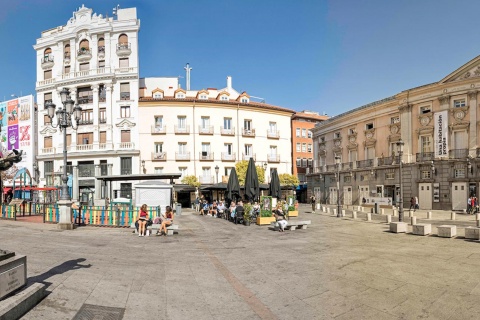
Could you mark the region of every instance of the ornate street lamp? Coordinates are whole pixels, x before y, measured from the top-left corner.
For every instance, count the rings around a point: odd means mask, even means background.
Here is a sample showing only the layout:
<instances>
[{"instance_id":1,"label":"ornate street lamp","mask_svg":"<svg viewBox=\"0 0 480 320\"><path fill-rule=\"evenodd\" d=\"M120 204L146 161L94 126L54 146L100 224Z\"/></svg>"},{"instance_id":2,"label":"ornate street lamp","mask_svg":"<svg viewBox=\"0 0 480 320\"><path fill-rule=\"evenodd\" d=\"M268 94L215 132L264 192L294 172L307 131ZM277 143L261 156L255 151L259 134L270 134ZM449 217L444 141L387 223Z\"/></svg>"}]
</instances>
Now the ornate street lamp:
<instances>
[{"instance_id":1,"label":"ornate street lamp","mask_svg":"<svg viewBox=\"0 0 480 320\"><path fill-rule=\"evenodd\" d=\"M63 169L62 182L60 201L58 201L60 212L60 218L58 222L58 227L61 229L73 229L71 213L71 199L67 183L68 179L67 172L67 128L71 127L75 131L78 127L78 121L81 119L82 109L77 103L74 107L75 102L70 97L70 92L68 88L63 88L60 93L61 101L64 107L56 110L56 105L51 102L47 102L45 106L47 110L47 114L51 121L50 125L54 128L59 128L62 133L63 131ZM57 124L53 126L53 119L56 113L57 117ZM77 126L74 126L72 119L74 119Z\"/></svg>"},{"instance_id":2,"label":"ornate street lamp","mask_svg":"<svg viewBox=\"0 0 480 320\"><path fill-rule=\"evenodd\" d=\"M400 185L399 214L399 222L403 222L403 213L404 215L403 208L403 181L402 177L403 151L404 142L400 139L400 140L396 142L397 147L399 156L399 181Z\"/></svg>"},{"instance_id":3,"label":"ornate street lamp","mask_svg":"<svg viewBox=\"0 0 480 320\"><path fill-rule=\"evenodd\" d=\"M340 156L335 156L335 161L337 168L337 217L341 217L340 196L340 170L341 160Z\"/></svg>"},{"instance_id":4,"label":"ornate street lamp","mask_svg":"<svg viewBox=\"0 0 480 320\"><path fill-rule=\"evenodd\" d=\"M218 185L218 179L219 169L218 165L215 166L216 178L216 182Z\"/></svg>"}]
</instances>

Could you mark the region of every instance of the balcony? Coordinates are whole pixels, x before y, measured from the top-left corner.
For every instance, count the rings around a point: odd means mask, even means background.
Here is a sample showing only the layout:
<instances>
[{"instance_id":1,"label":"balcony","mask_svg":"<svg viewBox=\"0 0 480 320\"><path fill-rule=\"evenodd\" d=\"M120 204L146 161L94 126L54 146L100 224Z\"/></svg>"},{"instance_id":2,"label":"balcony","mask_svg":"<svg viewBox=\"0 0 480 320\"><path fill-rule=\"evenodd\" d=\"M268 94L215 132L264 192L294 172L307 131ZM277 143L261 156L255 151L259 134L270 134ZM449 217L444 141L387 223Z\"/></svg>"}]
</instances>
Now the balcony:
<instances>
[{"instance_id":1,"label":"balcony","mask_svg":"<svg viewBox=\"0 0 480 320\"><path fill-rule=\"evenodd\" d=\"M78 176L81 177L95 177L95 165L93 164L79 164L78 167Z\"/></svg>"},{"instance_id":2,"label":"balcony","mask_svg":"<svg viewBox=\"0 0 480 320\"><path fill-rule=\"evenodd\" d=\"M222 127L224 126L219 127L221 128L221 135L233 135L231 136L235 135L235 127L227 128L229 129Z\"/></svg>"},{"instance_id":3,"label":"balcony","mask_svg":"<svg viewBox=\"0 0 480 320\"><path fill-rule=\"evenodd\" d=\"M189 161L190 159L190 152L178 153L177 151L175 154L175 160L180 161Z\"/></svg>"},{"instance_id":4,"label":"balcony","mask_svg":"<svg viewBox=\"0 0 480 320\"><path fill-rule=\"evenodd\" d=\"M107 176L108 174L108 164L104 163L101 163L100 165L100 169L101 173L100 171L101 176Z\"/></svg>"},{"instance_id":5,"label":"balcony","mask_svg":"<svg viewBox=\"0 0 480 320\"><path fill-rule=\"evenodd\" d=\"M422 153L416 153L416 162L430 161L434 160L434 152L426 152Z\"/></svg>"},{"instance_id":6,"label":"balcony","mask_svg":"<svg viewBox=\"0 0 480 320\"><path fill-rule=\"evenodd\" d=\"M64 55L64 63L67 65L69 65L71 60L71 57L70 52L65 52Z\"/></svg>"},{"instance_id":7,"label":"balcony","mask_svg":"<svg viewBox=\"0 0 480 320\"><path fill-rule=\"evenodd\" d=\"M47 54L49 55L45 55L42 59L41 57L41 65L42 69L46 70L51 69L54 65L54 59L53 55Z\"/></svg>"},{"instance_id":8,"label":"balcony","mask_svg":"<svg viewBox=\"0 0 480 320\"><path fill-rule=\"evenodd\" d=\"M151 134L166 134L166 125L161 126L155 125L154 124L151 128Z\"/></svg>"},{"instance_id":9,"label":"balcony","mask_svg":"<svg viewBox=\"0 0 480 320\"><path fill-rule=\"evenodd\" d=\"M81 96L83 97L78 97L77 102L78 100L78 104L86 104L93 103L93 96Z\"/></svg>"},{"instance_id":10,"label":"balcony","mask_svg":"<svg viewBox=\"0 0 480 320\"><path fill-rule=\"evenodd\" d=\"M152 153L152 161L166 161L167 159L167 153L165 152L159 152L157 153Z\"/></svg>"},{"instance_id":11,"label":"balcony","mask_svg":"<svg viewBox=\"0 0 480 320\"><path fill-rule=\"evenodd\" d=\"M111 143L105 143L101 142L100 144L99 142L99 150L102 150L113 149L113 144Z\"/></svg>"},{"instance_id":12,"label":"balcony","mask_svg":"<svg viewBox=\"0 0 480 320\"><path fill-rule=\"evenodd\" d=\"M118 43L116 47L116 50L117 56L122 57L129 56L131 53L131 47L130 43Z\"/></svg>"},{"instance_id":13,"label":"balcony","mask_svg":"<svg viewBox=\"0 0 480 320\"><path fill-rule=\"evenodd\" d=\"M205 151L201 151L203 152L199 152L199 160L202 161L213 161L214 159L214 154L213 152Z\"/></svg>"},{"instance_id":14,"label":"balcony","mask_svg":"<svg viewBox=\"0 0 480 320\"><path fill-rule=\"evenodd\" d=\"M333 164L331 165L327 165L326 167L326 171L329 172L333 172L337 170L337 165Z\"/></svg>"},{"instance_id":15,"label":"balcony","mask_svg":"<svg viewBox=\"0 0 480 320\"><path fill-rule=\"evenodd\" d=\"M98 49L98 57L99 59L103 59L105 56L105 46L99 46Z\"/></svg>"},{"instance_id":16,"label":"balcony","mask_svg":"<svg viewBox=\"0 0 480 320\"><path fill-rule=\"evenodd\" d=\"M278 154L268 154L267 159L268 162L273 163L279 163L280 161L280 155Z\"/></svg>"},{"instance_id":17,"label":"balcony","mask_svg":"<svg viewBox=\"0 0 480 320\"><path fill-rule=\"evenodd\" d=\"M452 159L464 159L468 157L469 153L469 149L451 149L453 150L449 150L449 158Z\"/></svg>"},{"instance_id":18,"label":"balcony","mask_svg":"<svg viewBox=\"0 0 480 320\"><path fill-rule=\"evenodd\" d=\"M101 124L105 124L107 121L107 119L105 118L99 118L99 123Z\"/></svg>"},{"instance_id":19,"label":"balcony","mask_svg":"<svg viewBox=\"0 0 480 320\"><path fill-rule=\"evenodd\" d=\"M175 125L174 128L174 133L177 134L189 134L190 132L190 127L189 125L185 126L181 126Z\"/></svg>"},{"instance_id":20,"label":"balcony","mask_svg":"<svg viewBox=\"0 0 480 320\"><path fill-rule=\"evenodd\" d=\"M49 147L45 148L42 148L41 150L41 154L51 154L55 153L55 148L53 147Z\"/></svg>"},{"instance_id":21,"label":"balcony","mask_svg":"<svg viewBox=\"0 0 480 320\"><path fill-rule=\"evenodd\" d=\"M255 129L248 129L242 128L242 136L245 137L255 137Z\"/></svg>"},{"instance_id":22,"label":"balcony","mask_svg":"<svg viewBox=\"0 0 480 320\"><path fill-rule=\"evenodd\" d=\"M71 146L67 147L69 150L70 151L81 151L79 152L86 151L90 151L94 149L93 144L79 144L75 146Z\"/></svg>"},{"instance_id":23,"label":"balcony","mask_svg":"<svg viewBox=\"0 0 480 320\"><path fill-rule=\"evenodd\" d=\"M208 135L213 135L214 133L214 127L212 126L199 126L198 129L199 134Z\"/></svg>"},{"instance_id":24,"label":"balcony","mask_svg":"<svg viewBox=\"0 0 480 320\"><path fill-rule=\"evenodd\" d=\"M267 138L274 139L279 139L280 135L279 136L279 131L277 130L275 131L267 130Z\"/></svg>"},{"instance_id":25,"label":"balcony","mask_svg":"<svg viewBox=\"0 0 480 320\"><path fill-rule=\"evenodd\" d=\"M242 160L247 160L247 161L251 158L253 158L254 161L256 161L256 154L243 154L242 152Z\"/></svg>"},{"instance_id":26,"label":"balcony","mask_svg":"<svg viewBox=\"0 0 480 320\"><path fill-rule=\"evenodd\" d=\"M203 184L210 184L214 183L214 177L212 176L199 176L198 179L199 177L199 182Z\"/></svg>"},{"instance_id":27,"label":"balcony","mask_svg":"<svg viewBox=\"0 0 480 320\"><path fill-rule=\"evenodd\" d=\"M79 125L93 125L93 121L94 123L93 119L90 119L86 120L80 120L76 123Z\"/></svg>"},{"instance_id":28,"label":"balcony","mask_svg":"<svg viewBox=\"0 0 480 320\"><path fill-rule=\"evenodd\" d=\"M120 100L130 100L130 92L121 92L120 95Z\"/></svg>"},{"instance_id":29,"label":"balcony","mask_svg":"<svg viewBox=\"0 0 480 320\"><path fill-rule=\"evenodd\" d=\"M81 49L77 51L77 60L80 62L85 62L89 61L92 57L92 54L90 49L86 48L81 48Z\"/></svg>"},{"instance_id":30,"label":"balcony","mask_svg":"<svg viewBox=\"0 0 480 320\"><path fill-rule=\"evenodd\" d=\"M364 168L373 167L373 159L369 159L367 160L358 160L357 163L357 168Z\"/></svg>"},{"instance_id":31,"label":"balcony","mask_svg":"<svg viewBox=\"0 0 480 320\"><path fill-rule=\"evenodd\" d=\"M134 149L135 147L134 143L132 142L122 142L118 144L118 149Z\"/></svg>"},{"instance_id":32,"label":"balcony","mask_svg":"<svg viewBox=\"0 0 480 320\"><path fill-rule=\"evenodd\" d=\"M236 153L234 153L222 152L221 155L221 160L224 161L236 161Z\"/></svg>"},{"instance_id":33,"label":"balcony","mask_svg":"<svg viewBox=\"0 0 480 320\"><path fill-rule=\"evenodd\" d=\"M400 158L399 156L395 156L393 157L379 158L378 161L378 166L391 165L399 164ZM418 153L417 155L417 160L418 158Z\"/></svg>"}]
</instances>

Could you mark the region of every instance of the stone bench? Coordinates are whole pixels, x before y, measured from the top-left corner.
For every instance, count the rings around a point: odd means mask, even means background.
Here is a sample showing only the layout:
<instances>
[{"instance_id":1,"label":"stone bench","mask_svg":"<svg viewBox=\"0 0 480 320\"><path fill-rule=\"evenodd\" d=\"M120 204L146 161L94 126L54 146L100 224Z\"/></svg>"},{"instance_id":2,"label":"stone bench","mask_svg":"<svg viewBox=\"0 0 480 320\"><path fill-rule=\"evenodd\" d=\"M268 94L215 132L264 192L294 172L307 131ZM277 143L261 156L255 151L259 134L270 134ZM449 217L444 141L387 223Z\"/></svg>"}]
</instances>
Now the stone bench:
<instances>
[{"instance_id":1,"label":"stone bench","mask_svg":"<svg viewBox=\"0 0 480 320\"><path fill-rule=\"evenodd\" d=\"M309 225L311 224L311 220L306 220L308 221L288 221L288 223L286 227L285 226L285 230L296 230L297 228L300 229L307 229L307 225ZM274 221L276 222L271 222L271 226L272 226L274 230L278 231L279 230L279 226L278 222Z\"/></svg>"},{"instance_id":2,"label":"stone bench","mask_svg":"<svg viewBox=\"0 0 480 320\"><path fill-rule=\"evenodd\" d=\"M457 233L456 231L457 231L456 225L443 225L437 227L438 235L439 237L443 237L450 238L455 237Z\"/></svg>"},{"instance_id":3,"label":"stone bench","mask_svg":"<svg viewBox=\"0 0 480 320\"><path fill-rule=\"evenodd\" d=\"M167 230L167 235L172 235L174 234L174 230L178 230L177 231L178 234L179 226L178 224L172 224L166 228ZM159 224L152 224L152 225L147 227L147 230L151 230L151 234L153 234L153 230L155 230L159 231L161 225Z\"/></svg>"},{"instance_id":4,"label":"stone bench","mask_svg":"<svg viewBox=\"0 0 480 320\"><path fill-rule=\"evenodd\" d=\"M428 235L432 233L432 228L431 224L416 224L412 225L412 234L416 235L420 235L424 236Z\"/></svg>"},{"instance_id":5,"label":"stone bench","mask_svg":"<svg viewBox=\"0 0 480 320\"><path fill-rule=\"evenodd\" d=\"M465 238L468 239L480 240L480 228L476 227L466 227L465 230Z\"/></svg>"},{"instance_id":6,"label":"stone bench","mask_svg":"<svg viewBox=\"0 0 480 320\"><path fill-rule=\"evenodd\" d=\"M405 233L407 232L408 224L404 222L391 222L390 225L390 232L397 233Z\"/></svg>"}]
</instances>

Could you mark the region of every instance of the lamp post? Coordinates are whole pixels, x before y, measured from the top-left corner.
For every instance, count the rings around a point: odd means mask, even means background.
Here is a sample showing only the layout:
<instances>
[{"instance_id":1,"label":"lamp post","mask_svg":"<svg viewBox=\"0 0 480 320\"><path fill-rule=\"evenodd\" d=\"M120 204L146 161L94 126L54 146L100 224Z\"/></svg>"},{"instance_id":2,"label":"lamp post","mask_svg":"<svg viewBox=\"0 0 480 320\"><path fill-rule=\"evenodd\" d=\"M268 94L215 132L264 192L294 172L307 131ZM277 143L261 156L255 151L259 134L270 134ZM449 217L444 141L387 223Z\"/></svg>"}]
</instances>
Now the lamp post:
<instances>
[{"instance_id":1,"label":"lamp post","mask_svg":"<svg viewBox=\"0 0 480 320\"><path fill-rule=\"evenodd\" d=\"M263 163L264 175L264 180L267 184L266 169L267 171L267 163L265 162Z\"/></svg>"},{"instance_id":2,"label":"lamp post","mask_svg":"<svg viewBox=\"0 0 480 320\"><path fill-rule=\"evenodd\" d=\"M218 179L219 169L218 165L215 166L216 178L216 183L218 183Z\"/></svg>"},{"instance_id":3,"label":"lamp post","mask_svg":"<svg viewBox=\"0 0 480 320\"><path fill-rule=\"evenodd\" d=\"M404 143L400 138L400 140L396 142L397 147L399 156L399 181L400 185L399 214L399 222L403 222L403 213L404 215L403 208L403 187L402 170L403 158L402 160L403 154L403 149Z\"/></svg>"},{"instance_id":4,"label":"lamp post","mask_svg":"<svg viewBox=\"0 0 480 320\"><path fill-rule=\"evenodd\" d=\"M67 172L67 128L72 127L75 131L78 127L78 122L81 117L82 108L78 104L74 106L75 102L70 97L70 92L68 88L63 88L60 93L61 101L64 107L56 110L56 105L51 102L47 102L45 106L47 110L47 114L51 121L51 125L54 129L58 127L63 134L63 168L61 192L60 200L58 202L60 213L60 217L58 223L59 228L68 230L73 229L71 210L71 199L67 183L68 179ZM52 120L56 114L57 116L57 125L54 126ZM73 125L72 117L77 124L77 126Z\"/></svg>"},{"instance_id":5,"label":"lamp post","mask_svg":"<svg viewBox=\"0 0 480 320\"><path fill-rule=\"evenodd\" d=\"M335 161L337 168L337 217L341 217L341 214L340 209L341 211L340 204L340 189L339 191L340 185L340 165L341 159L339 156L335 156Z\"/></svg>"}]
</instances>

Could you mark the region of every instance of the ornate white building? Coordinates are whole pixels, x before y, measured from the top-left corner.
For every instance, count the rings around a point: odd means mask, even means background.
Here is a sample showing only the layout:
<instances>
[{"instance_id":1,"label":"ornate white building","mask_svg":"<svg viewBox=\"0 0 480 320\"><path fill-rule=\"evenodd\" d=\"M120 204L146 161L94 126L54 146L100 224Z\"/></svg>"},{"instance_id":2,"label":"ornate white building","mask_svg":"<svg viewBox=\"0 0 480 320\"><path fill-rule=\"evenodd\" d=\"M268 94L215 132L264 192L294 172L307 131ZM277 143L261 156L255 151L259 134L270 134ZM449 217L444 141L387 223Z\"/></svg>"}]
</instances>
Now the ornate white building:
<instances>
[{"instance_id":1,"label":"ornate white building","mask_svg":"<svg viewBox=\"0 0 480 320\"><path fill-rule=\"evenodd\" d=\"M81 6L65 24L43 32L34 46L37 58L37 80L36 85L38 108L38 143L37 158L40 175L40 186L53 185L60 185L60 176L63 164L63 135L58 128L51 127L45 106L46 102L52 101L58 109L63 107L58 93L65 87L70 90L72 99L83 108L82 117L77 130L67 128L68 171L73 175L73 199L79 199L79 195L86 190L94 191L90 199L102 204L100 199L106 197L102 193L100 182L95 181L94 176L105 175L136 174L140 172L140 153L137 142L139 135L137 123L139 119L138 108L139 67L138 60L138 34L140 27L135 8L118 9L115 17L105 17L93 13L91 9ZM131 196L130 191L132 183L114 183L111 189L118 190L122 189L122 196ZM52 125L58 123L55 116Z\"/></svg>"}]
</instances>

